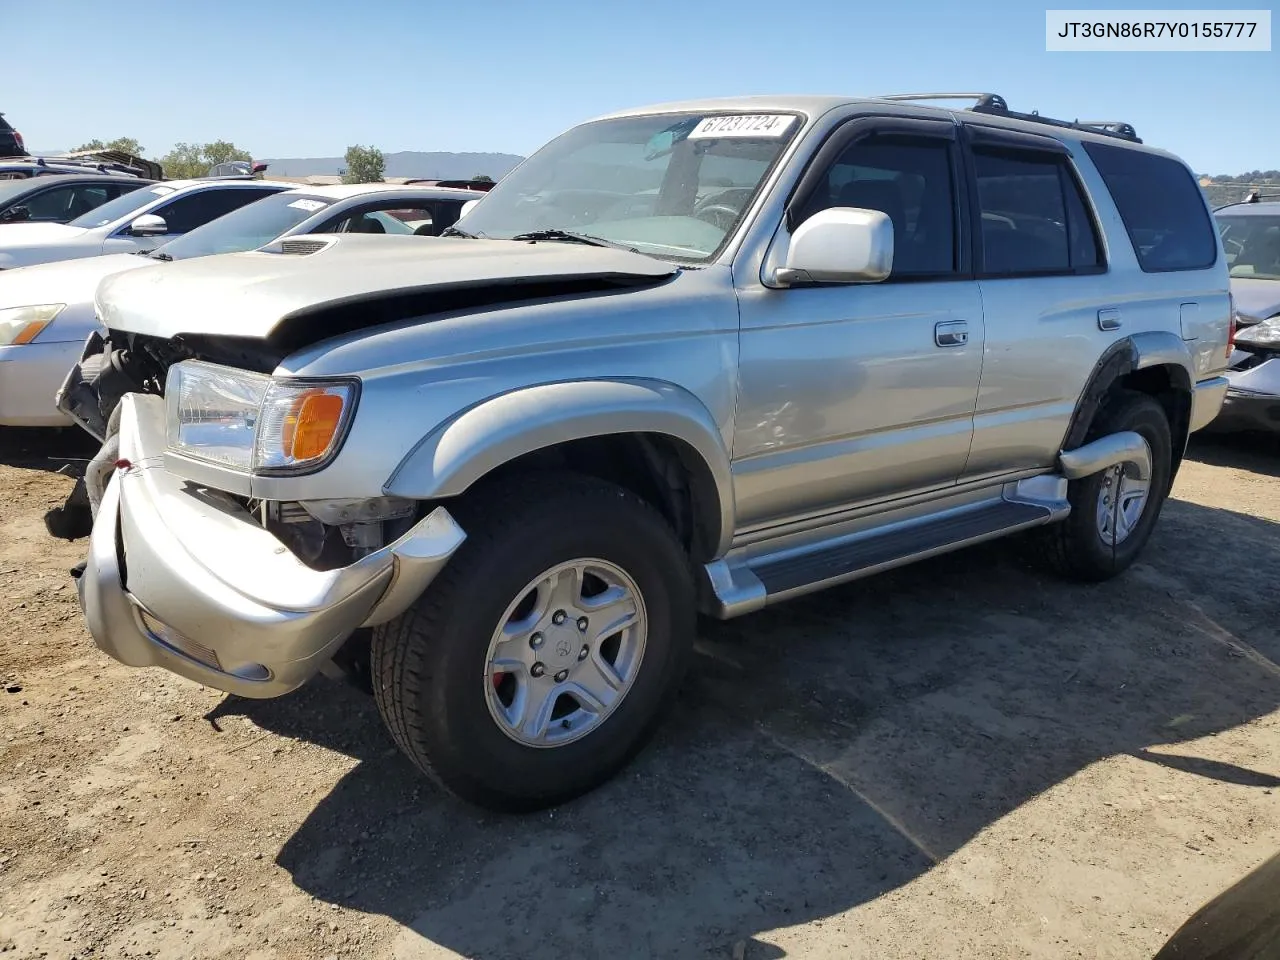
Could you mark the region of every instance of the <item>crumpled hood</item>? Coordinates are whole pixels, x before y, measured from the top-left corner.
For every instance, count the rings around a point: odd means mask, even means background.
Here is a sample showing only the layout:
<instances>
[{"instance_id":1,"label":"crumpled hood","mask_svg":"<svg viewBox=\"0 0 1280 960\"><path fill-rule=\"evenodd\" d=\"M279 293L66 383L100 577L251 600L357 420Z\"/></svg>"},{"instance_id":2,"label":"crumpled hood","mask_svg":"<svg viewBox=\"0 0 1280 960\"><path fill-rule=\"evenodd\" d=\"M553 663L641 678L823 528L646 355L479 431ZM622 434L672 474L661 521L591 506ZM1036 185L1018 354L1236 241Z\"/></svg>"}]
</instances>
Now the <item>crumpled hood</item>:
<instances>
[{"instance_id":1,"label":"crumpled hood","mask_svg":"<svg viewBox=\"0 0 1280 960\"><path fill-rule=\"evenodd\" d=\"M145 257L126 254L118 254L27 266L0 272L0 308L55 303L71 305L81 303L92 304L99 284L104 278L113 274L142 267L159 265L157 261Z\"/></svg>"},{"instance_id":2,"label":"crumpled hood","mask_svg":"<svg viewBox=\"0 0 1280 960\"><path fill-rule=\"evenodd\" d=\"M184 334L210 334L265 339L285 318L330 306L347 305L400 293L425 296L424 312L429 312L431 291L587 280L634 282L656 281L677 272L671 263L622 250L559 242L523 242L453 238L346 235L338 237L298 237L286 242L307 245L323 239L325 246L317 252L304 254L269 252L280 247L278 242L263 250L207 257L166 264L165 269L133 271L106 279L98 289L97 304L100 318L109 328L162 337Z\"/></svg>"},{"instance_id":3,"label":"crumpled hood","mask_svg":"<svg viewBox=\"0 0 1280 960\"><path fill-rule=\"evenodd\" d=\"M1254 279L1234 277L1229 282L1237 311L1254 322L1263 320L1280 313L1280 280Z\"/></svg>"}]
</instances>

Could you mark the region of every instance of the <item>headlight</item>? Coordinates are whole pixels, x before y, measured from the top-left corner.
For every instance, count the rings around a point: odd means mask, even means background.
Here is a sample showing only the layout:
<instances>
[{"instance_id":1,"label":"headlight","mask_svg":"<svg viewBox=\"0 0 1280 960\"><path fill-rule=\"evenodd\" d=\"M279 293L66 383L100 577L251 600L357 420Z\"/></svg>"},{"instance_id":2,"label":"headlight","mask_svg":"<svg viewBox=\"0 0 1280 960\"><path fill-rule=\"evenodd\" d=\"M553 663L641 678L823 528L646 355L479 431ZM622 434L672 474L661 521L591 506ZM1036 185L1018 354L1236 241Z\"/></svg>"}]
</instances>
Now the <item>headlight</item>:
<instances>
[{"instance_id":1,"label":"headlight","mask_svg":"<svg viewBox=\"0 0 1280 960\"><path fill-rule=\"evenodd\" d=\"M184 361L169 368L166 385L168 412L168 447L179 454L245 472L271 474L299 472L319 468L337 453L349 425L358 392L357 381L280 381L268 376L199 361Z\"/></svg>"},{"instance_id":2,"label":"headlight","mask_svg":"<svg viewBox=\"0 0 1280 960\"><path fill-rule=\"evenodd\" d=\"M1246 349L1250 346L1280 346L1280 315L1277 315L1254 325L1245 328L1237 333L1235 344Z\"/></svg>"},{"instance_id":3,"label":"headlight","mask_svg":"<svg viewBox=\"0 0 1280 960\"><path fill-rule=\"evenodd\" d=\"M17 345L30 343L43 329L49 325L64 308L66 304L48 304L0 309L0 346Z\"/></svg>"}]
</instances>

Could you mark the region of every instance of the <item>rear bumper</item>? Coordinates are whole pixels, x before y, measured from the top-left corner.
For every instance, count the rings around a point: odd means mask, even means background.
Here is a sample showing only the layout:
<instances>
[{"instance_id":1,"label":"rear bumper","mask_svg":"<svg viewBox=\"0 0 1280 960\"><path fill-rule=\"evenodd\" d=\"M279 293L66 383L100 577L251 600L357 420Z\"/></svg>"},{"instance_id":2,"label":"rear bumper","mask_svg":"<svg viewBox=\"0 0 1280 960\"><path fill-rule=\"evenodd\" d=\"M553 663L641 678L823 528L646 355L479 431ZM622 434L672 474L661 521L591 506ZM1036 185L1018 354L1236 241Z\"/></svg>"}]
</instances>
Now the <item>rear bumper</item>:
<instances>
[{"instance_id":1,"label":"rear bumper","mask_svg":"<svg viewBox=\"0 0 1280 960\"><path fill-rule=\"evenodd\" d=\"M400 539L346 567L324 572L308 568L232 499L214 491L192 487L163 470L164 408L161 398L129 394L121 403L120 456L134 465L113 473L96 518L85 569L78 584L83 612L96 644L113 658L132 666L160 666L195 681L248 698L274 697L291 691L316 674L355 629L390 619L408 607L443 567L465 536L444 508L437 508Z\"/></svg>"},{"instance_id":2,"label":"rear bumper","mask_svg":"<svg viewBox=\"0 0 1280 960\"><path fill-rule=\"evenodd\" d=\"M65 426L74 422L56 408L54 396L67 374L79 357L83 345L76 341L33 343L14 346L0 346L0 425L21 426Z\"/></svg>"},{"instance_id":3,"label":"rear bumper","mask_svg":"<svg viewBox=\"0 0 1280 960\"><path fill-rule=\"evenodd\" d=\"M1193 388L1189 427L1189 432L1195 432L1204 428L1217 417L1222 407L1229 384L1226 378L1220 376L1197 382Z\"/></svg>"}]
</instances>

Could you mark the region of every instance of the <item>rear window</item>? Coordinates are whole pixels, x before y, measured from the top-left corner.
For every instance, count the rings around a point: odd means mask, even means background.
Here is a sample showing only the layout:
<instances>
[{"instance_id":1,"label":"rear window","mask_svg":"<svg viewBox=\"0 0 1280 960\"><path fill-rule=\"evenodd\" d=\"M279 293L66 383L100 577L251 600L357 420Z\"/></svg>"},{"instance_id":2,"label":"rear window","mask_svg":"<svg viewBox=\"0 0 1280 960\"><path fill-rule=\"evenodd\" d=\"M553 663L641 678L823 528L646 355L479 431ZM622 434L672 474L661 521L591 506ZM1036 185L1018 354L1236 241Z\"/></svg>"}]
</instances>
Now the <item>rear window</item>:
<instances>
[{"instance_id":1,"label":"rear window","mask_svg":"<svg viewBox=\"0 0 1280 960\"><path fill-rule=\"evenodd\" d=\"M1169 158L1111 145L1089 142L1084 146L1101 175L1118 209L1143 272L1161 272L1203 269L1213 265L1217 258L1217 244L1213 225L1201 192L1190 172L1180 163Z\"/></svg>"}]
</instances>

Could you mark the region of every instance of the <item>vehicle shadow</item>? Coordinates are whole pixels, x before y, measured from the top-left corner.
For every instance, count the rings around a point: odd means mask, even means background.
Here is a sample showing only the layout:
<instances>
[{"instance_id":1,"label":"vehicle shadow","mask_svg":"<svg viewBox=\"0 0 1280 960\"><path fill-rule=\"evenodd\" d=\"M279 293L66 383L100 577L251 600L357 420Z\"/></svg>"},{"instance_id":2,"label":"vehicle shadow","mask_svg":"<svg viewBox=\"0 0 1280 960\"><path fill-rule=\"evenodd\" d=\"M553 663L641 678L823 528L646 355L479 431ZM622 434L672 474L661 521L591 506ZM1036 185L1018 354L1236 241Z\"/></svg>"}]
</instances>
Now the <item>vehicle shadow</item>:
<instances>
[{"instance_id":1,"label":"vehicle shadow","mask_svg":"<svg viewBox=\"0 0 1280 960\"><path fill-rule=\"evenodd\" d=\"M784 605L737 622L703 624L691 677L656 742L614 782L563 808L525 817L494 816L446 798L396 754L369 699L349 687L317 682L280 701L225 700L216 713L244 715L265 729L313 741L360 759L282 847L277 859L303 890L327 902L392 917L404 927L394 951L399 959L433 955L431 943L476 958L728 956L733 944L745 940L747 959L783 955L753 935L845 912L919 877L1009 812L1101 758L1127 754L1247 788L1273 787L1275 778L1221 762L1165 755L1148 749L1230 729L1280 706L1280 648L1274 592L1241 593L1222 573L1217 543L1244 542L1260 583L1280 575L1280 524L1177 501L1169 503L1143 563L1113 582L1091 587L1060 582L1027 565L1013 544L983 546Z\"/></svg>"},{"instance_id":2,"label":"vehicle shadow","mask_svg":"<svg viewBox=\"0 0 1280 960\"><path fill-rule=\"evenodd\" d=\"M1246 433L1201 433L1193 436L1186 453L1188 459L1212 465L1243 469L1265 476L1280 477L1280 434Z\"/></svg>"},{"instance_id":3,"label":"vehicle shadow","mask_svg":"<svg viewBox=\"0 0 1280 960\"><path fill-rule=\"evenodd\" d=\"M79 427L55 428L25 428L0 426L0 466L41 470L53 473L61 473L76 477L82 475L86 464L95 454L101 444Z\"/></svg>"}]
</instances>

